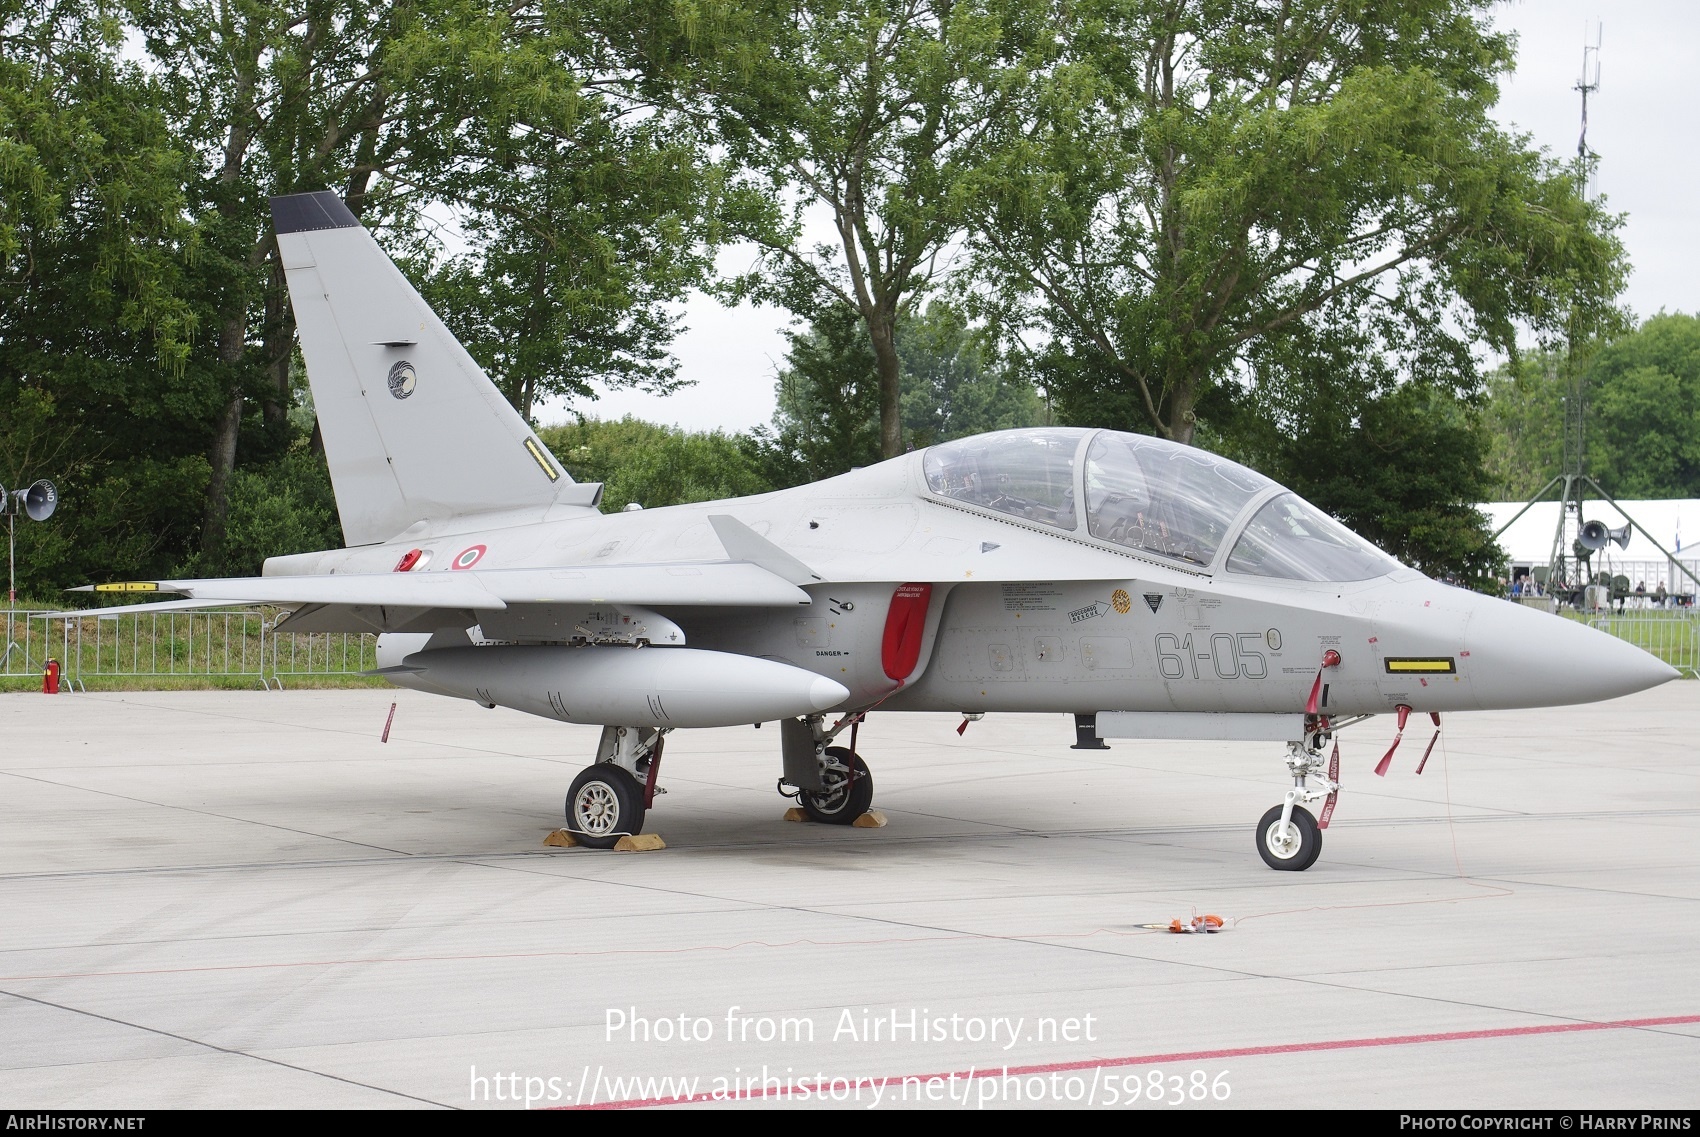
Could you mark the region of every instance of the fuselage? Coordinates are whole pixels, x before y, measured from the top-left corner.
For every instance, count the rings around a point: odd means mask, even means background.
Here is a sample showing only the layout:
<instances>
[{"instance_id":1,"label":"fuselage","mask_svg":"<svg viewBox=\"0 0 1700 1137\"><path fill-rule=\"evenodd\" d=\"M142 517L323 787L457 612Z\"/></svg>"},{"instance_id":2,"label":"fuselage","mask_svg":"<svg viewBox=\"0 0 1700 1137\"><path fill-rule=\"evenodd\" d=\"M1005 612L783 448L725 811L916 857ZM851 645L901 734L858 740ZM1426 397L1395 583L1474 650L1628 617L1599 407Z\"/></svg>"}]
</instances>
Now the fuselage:
<instances>
[{"instance_id":1,"label":"fuselage","mask_svg":"<svg viewBox=\"0 0 1700 1137\"><path fill-rule=\"evenodd\" d=\"M726 558L708 518L729 515L815 571L807 608L667 608L690 648L780 662L843 684L842 710L1298 712L1321 674L1320 710L1335 715L1372 714L1407 706L1420 713L1556 705L1614 697L1663 682L1675 673L1645 652L1574 622L1443 584L1329 531L1286 490L1232 464L1209 458L1231 480L1219 499L1197 489L1200 470L1186 467L1185 511L1173 510L1153 484L1119 485L1105 442L1135 438L1110 432L1051 430L1054 471L1025 471L1025 492L985 492L986 474L954 474L937 447L804 487L741 499L622 512L476 518L380 545L273 560L266 574L412 572L603 565L688 565ZM474 642L503 647L543 677L564 652L672 651L668 645L643 648L572 646L571 613L558 626L534 612L493 614L474 630ZM895 673L887 631L897 587L922 583L920 649ZM1291 531L1326 541L1321 559L1261 548ZM379 663L391 667L424 647L426 635L386 635ZM395 682L483 700L487 696L400 673ZM1171 444L1137 438L1128 453L1169 460ZM1336 567L1346 580L1294 579ZM527 710L551 713L547 698Z\"/></svg>"}]
</instances>

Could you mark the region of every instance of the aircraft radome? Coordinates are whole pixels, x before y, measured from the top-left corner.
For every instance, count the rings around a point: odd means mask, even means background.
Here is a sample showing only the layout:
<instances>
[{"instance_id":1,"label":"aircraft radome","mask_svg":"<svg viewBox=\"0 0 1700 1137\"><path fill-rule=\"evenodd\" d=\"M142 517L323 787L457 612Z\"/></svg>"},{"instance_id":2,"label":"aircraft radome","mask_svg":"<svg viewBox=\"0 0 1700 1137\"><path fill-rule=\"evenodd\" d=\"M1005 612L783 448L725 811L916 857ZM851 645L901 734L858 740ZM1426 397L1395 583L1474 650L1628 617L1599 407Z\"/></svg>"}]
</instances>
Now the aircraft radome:
<instances>
[{"instance_id":1,"label":"aircraft radome","mask_svg":"<svg viewBox=\"0 0 1700 1137\"><path fill-rule=\"evenodd\" d=\"M188 597L146 609L263 602L290 610L280 630L378 631L380 671L397 685L603 728L595 757L566 793L566 828L598 848L643 828L670 730L779 721L782 784L817 822L849 823L870 807L874 782L862 758L839 742L873 711L1056 712L1073 715L1078 746L1105 738L1284 741L1292 789L1256 824L1256 847L1271 868L1301 870L1314 863L1339 787L1325 756L1335 732L1370 715L1444 712L1556 705L1612 698L1664 683L1678 673L1634 646L1571 621L1441 584L1398 563L1297 496L1251 470L1193 448L1110 430L1040 427L952 441L803 487L734 500L600 514L601 485L574 483L333 192L274 198L273 215L347 548L269 559L260 578L142 582L96 589L155 589Z\"/></svg>"}]
</instances>

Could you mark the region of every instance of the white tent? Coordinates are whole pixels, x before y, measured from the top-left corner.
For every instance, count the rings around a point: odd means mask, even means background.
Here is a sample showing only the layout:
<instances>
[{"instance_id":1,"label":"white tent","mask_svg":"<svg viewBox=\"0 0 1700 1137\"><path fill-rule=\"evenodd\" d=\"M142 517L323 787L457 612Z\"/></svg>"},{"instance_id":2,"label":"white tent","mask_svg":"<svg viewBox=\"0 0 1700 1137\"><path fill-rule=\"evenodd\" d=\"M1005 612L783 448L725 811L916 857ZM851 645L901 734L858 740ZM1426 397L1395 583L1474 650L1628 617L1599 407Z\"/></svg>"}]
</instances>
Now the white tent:
<instances>
[{"instance_id":1,"label":"white tent","mask_svg":"<svg viewBox=\"0 0 1700 1137\"><path fill-rule=\"evenodd\" d=\"M1631 587L1643 582L1650 593L1661 580L1672 593L1692 593L1696 587L1648 540L1648 534L1691 571L1700 577L1700 499L1619 501L1617 508L1601 500L1587 500L1583 507L1583 521L1600 521L1613 531L1633 521L1640 529L1632 528L1627 549L1611 542L1593 558L1594 569L1628 577ZM1545 565L1550 561L1560 502L1553 500L1533 504L1498 538L1514 569ZM1495 502L1480 505L1495 531L1523 509L1526 502Z\"/></svg>"}]
</instances>

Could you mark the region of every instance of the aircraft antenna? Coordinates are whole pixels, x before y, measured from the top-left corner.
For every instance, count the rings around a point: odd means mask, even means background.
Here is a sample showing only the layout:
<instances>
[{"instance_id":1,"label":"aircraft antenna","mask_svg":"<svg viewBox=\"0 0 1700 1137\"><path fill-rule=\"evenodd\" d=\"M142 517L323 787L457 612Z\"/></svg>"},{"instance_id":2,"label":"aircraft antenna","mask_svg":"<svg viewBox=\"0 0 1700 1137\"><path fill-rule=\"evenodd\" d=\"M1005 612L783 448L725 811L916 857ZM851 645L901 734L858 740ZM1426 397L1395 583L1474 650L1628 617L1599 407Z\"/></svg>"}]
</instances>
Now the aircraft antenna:
<instances>
[{"instance_id":1,"label":"aircraft antenna","mask_svg":"<svg viewBox=\"0 0 1700 1137\"><path fill-rule=\"evenodd\" d=\"M1492 535L1496 540L1535 503L1546 500L1553 489L1560 489L1560 505L1543 588L1558 602L1583 607L1588 584L1611 584L1610 571L1594 572L1591 558L1613 539L1626 548L1629 528L1640 532L1667 558L1673 586L1679 572L1700 590L1700 579L1619 505L1586 470L1587 363L1573 317L1564 363L1567 379L1563 398L1564 424L1562 439L1563 472L1549 480L1526 504ZM1600 54L1604 25L1596 22L1591 45L1585 31L1581 72L1574 88L1581 96L1580 126L1575 163L1575 178L1584 200L1591 198L1600 157L1587 143L1589 98L1602 88ZM1613 506L1628 522L1620 530L1611 530L1599 522L1588 522L1583 515L1587 488Z\"/></svg>"}]
</instances>

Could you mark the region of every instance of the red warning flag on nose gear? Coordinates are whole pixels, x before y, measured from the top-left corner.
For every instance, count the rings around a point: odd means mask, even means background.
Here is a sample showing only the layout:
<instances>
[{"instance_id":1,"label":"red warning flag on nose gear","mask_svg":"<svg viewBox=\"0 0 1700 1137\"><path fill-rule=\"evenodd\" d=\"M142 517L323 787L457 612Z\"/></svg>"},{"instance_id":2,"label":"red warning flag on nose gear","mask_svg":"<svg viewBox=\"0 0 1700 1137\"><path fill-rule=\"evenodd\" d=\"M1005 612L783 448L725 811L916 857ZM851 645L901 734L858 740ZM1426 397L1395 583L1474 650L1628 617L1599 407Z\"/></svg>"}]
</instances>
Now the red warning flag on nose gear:
<instances>
[{"instance_id":1,"label":"red warning flag on nose gear","mask_svg":"<svg viewBox=\"0 0 1700 1137\"><path fill-rule=\"evenodd\" d=\"M1416 769L1416 774L1420 776L1423 772L1426 763L1440 735L1441 718L1438 712L1431 712L1430 716L1436 729Z\"/></svg>"},{"instance_id":2,"label":"red warning flag on nose gear","mask_svg":"<svg viewBox=\"0 0 1700 1137\"><path fill-rule=\"evenodd\" d=\"M1408 705L1400 704L1397 708L1397 730L1395 738L1389 749L1376 767L1374 773L1378 776L1385 776L1390 765L1392 756L1399 746L1411 709Z\"/></svg>"},{"instance_id":3,"label":"red warning flag on nose gear","mask_svg":"<svg viewBox=\"0 0 1700 1137\"><path fill-rule=\"evenodd\" d=\"M1324 654L1323 661L1314 681L1306 704L1305 713L1312 716L1319 712L1319 699L1322 688L1323 671L1338 665L1341 660L1339 653L1332 649L1328 649Z\"/></svg>"},{"instance_id":4,"label":"red warning flag on nose gear","mask_svg":"<svg viewBox=\"0 0 1700 1137\"><path fill-rule=\"evenodd\" d=\"M1339 790L1340 758L1339 746L1336 739L1333 747L1328 770L1328 776L1333 788L1326 799L1318 821L1318 829L1327 829L1336 807Z\"/></svg>"}]
</instances>

